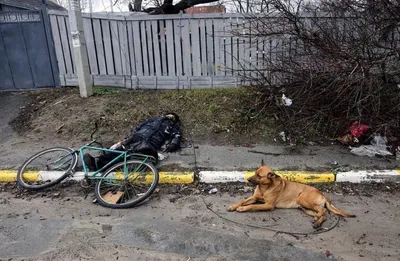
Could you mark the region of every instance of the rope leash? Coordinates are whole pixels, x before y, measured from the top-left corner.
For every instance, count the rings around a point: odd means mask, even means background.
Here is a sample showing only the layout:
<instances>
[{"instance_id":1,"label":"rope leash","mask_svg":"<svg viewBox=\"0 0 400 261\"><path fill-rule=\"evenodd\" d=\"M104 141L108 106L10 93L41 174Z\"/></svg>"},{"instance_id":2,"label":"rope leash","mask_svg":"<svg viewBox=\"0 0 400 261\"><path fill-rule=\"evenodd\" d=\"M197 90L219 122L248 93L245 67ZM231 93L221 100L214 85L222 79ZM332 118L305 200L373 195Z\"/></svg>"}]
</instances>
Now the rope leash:
<instances>
[{"instance_id":1,"label":"rope leash","mask_svg":"<svg viewBox=\"0 0 400 261\"><path fill-rule=\"evenodd\" d=\"M278 233L287 234L295 237L298 238L297 236L304 236L315 235L327 232L335 228L338 224L340 220L340 216L337 216L335 223L330 227L328 228L321 228L312 232L292 232L275 229L271 228L271 226L278 226L276 225L272 225L268 227L266 226L260 226L248 224L246 224L236 221L229 219L214 211L206 202L203 196L201 198L207 209L220 218L224 220L238 225L252 227L250 228L264 229L269 231Z\"/></svg>"}]
</instances>

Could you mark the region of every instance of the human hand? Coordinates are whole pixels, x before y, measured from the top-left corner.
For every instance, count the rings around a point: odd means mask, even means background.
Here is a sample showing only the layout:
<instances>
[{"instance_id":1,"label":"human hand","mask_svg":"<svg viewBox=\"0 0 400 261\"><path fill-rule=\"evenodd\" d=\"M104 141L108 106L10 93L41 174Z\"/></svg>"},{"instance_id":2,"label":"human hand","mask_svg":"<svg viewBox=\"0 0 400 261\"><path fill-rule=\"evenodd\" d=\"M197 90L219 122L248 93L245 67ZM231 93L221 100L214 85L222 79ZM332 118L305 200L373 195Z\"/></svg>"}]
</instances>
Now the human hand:
<instances>
[{"instance_id":1,"label":"human hand","mask_svg":"<svg viewBox=\"0 0 400 261\"><path fill-rule=\"evenodd\" d=\"M122 146L121 142L119 142L115 144L110 147L111 150L116 150L122 147Z\"/></svg>"}]
</instances>

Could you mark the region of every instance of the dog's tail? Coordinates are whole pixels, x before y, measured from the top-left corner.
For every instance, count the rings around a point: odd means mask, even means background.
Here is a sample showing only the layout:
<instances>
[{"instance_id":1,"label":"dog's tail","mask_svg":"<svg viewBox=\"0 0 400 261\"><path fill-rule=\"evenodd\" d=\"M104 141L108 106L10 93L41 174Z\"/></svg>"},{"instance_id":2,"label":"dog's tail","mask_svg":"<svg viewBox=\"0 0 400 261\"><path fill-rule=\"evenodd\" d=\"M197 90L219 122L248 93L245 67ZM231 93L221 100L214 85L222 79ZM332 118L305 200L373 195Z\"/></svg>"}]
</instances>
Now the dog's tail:
<instances>
[{"instance_id":1,"label":"dog's tail","mask_svg":"<svg viewBox=\"0 0 400 261\"><path fill-rule=\"evenodd\" d=\"M357 216L352 214L347 213L344 211L335 207L327 198L326 200L326 205L328 210L338 215L340 215L344 217L349 217L353 218Z\"/></svg>"}]
</instances>

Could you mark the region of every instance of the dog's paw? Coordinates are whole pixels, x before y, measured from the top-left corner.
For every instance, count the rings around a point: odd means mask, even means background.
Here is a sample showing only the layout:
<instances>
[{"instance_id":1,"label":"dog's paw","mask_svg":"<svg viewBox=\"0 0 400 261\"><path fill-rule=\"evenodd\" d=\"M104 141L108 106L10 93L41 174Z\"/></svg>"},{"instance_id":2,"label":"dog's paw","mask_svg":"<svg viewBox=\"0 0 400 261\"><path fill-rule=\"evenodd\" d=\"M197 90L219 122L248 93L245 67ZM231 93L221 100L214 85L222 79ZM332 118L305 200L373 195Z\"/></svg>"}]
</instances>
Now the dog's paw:
<instances>
[{"instance_id":1,"label":"dog's paw","mask_svg":"<svg viewBox=\"0 0 400 261\"><path fill-rule=\"evenodd\" d=\"M234 205L230 206L229 205L228 211L235 211L236 210L236 206Z\"/></svg>"},{"instance_id":2,"label":"dog's paw","mask_svg":"<svg viewBox=\"0 0 400 261\"><path fill-rule=\"evenodd\" d=\"M313 222L313 226L311 226L315 229L318 229L321 225L322 224Z\"/></svg>"},{"instance_id":3,"label":"dog's paw","mask_svg":"<svg viewBox=\"0 0 400 261\"><path fill-rule=\"evenodd\" d=\"M243 207L239 207L235 210L238 212L242 212L246 211L246 207L245 207L241 206Z\"/></svg>"}]
</instances>

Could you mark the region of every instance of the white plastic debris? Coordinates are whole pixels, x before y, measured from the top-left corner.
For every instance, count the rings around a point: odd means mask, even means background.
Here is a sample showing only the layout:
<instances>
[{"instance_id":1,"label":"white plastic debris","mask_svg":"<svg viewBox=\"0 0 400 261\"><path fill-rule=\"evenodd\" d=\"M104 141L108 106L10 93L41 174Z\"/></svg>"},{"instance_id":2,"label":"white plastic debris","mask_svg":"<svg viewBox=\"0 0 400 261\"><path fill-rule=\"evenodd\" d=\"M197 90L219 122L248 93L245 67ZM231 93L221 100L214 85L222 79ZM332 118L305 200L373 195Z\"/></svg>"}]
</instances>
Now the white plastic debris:
<instances>
[{"instance_id":1,"label":"white plastic debris","mask_svg":"<svg viewBox=\"0 0 400 261\"><path fill-rule=\"evenodd\" d=\"M279 133L279 135L284 143L285 141L286 143L286 135L284 131L283 131Z\"/></svg>"},{"instance_id":2,"label":"white plastic debris","mask_svg":"<svg viewBox=\"0 0 400 261\"><path fill-rule=\"evenodd\" d=\"M218 192L218 189L217 188L213 188L209 190L209 194L214 194Z\"/></svg>"},{"instance_id":3,"label":"white plastic debris","mask_svg":"<svg viewBox=\"0 0 400 261\"><path fill-rule=\"evenodd\" d=\"M285 94L282 94L282 104L286 106L290 106L292 105L292 101L291 99L286 97Z\"/></svg>"},{"instance_id":4,"label":"white plastic debris","mask_svg":"<svg viewBox=\"0 0 400 261\"><path fill-rule=\"evenodd\" d=\"M167 156L163 154L159 153L158 154L158 159L161 161L167 158Z\"/></svg>"},{"instance_id":5,"label":"white plastic debris","mask_svg":"<svg viewBox=\"0 0 400 261\"><path fill-rule=\"evenodd\" d=\"M360 156L364 156L373 157L377 155L382 156L389 156L393 154L387 150L387 141L386 137L383 137L378 135L376 136L375 136L371 142L371 145L363 145L359 147L353 148L351 148L350 146L351 150L350 152L356 155Z\"/></svg>"}]
</instances>

